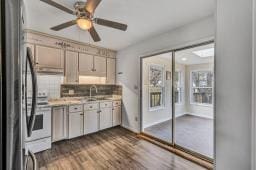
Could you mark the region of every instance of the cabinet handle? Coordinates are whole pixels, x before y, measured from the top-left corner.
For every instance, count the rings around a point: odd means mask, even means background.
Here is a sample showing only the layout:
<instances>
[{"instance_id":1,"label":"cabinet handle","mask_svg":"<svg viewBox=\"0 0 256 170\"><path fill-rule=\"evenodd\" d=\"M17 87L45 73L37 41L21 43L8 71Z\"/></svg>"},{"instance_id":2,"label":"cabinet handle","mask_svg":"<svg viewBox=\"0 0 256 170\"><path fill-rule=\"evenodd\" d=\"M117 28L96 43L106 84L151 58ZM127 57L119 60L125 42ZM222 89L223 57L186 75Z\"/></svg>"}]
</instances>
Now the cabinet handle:
<instances>
[{"instance_id":1,"label":"cabinet handle","mask_svg":"<svg viewBox=\"0 0 256 170\"><path fill-rule=\"evenodd\" d=\"M82 116L84 114L81 113L80 115Z\"/></svg>"}]
</instances>

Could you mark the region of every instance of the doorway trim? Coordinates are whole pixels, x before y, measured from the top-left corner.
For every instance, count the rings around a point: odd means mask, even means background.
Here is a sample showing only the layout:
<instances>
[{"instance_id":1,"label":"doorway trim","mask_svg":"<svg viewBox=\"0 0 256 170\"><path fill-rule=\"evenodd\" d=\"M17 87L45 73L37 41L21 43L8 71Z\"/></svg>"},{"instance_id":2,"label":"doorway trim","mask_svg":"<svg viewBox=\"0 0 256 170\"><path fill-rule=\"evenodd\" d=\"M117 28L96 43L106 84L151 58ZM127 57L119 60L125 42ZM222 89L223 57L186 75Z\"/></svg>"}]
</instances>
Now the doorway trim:
<instances>
[{"instance_id":1,"label":"doorway trim","mask_svg":"<svg viewBox=\"0 0 256 170\"><path fill-rule=\"evenodd\" d=\"M252 120L251 124L252 122L251 129L252 127L251 134L251 145L252 149L251 158L251 170L254 170L256 167L256 46L255 48L256 42L256 29L255 31L256 25L256 0L253 0L253 8L252 25L253 23L252 30L253 30L252 35L253 35L252 42L252 114L251 112Z\"/></svg>"},{"instance_id":2,"label":"doorway trim","mask_svg":"<svg viewBox=\"0 0 256 170\"><path fill-rule=\"evenodd\" d=\"M215 152L214 152L213 153L213 159L201 154L183 147L176 144L175 141L175 108L174 97L173 93L175 89L174 84L174 79L173 79L175 72L175 52L176 52L192 48L209 44L214 43L215 43L214 39L211 39L207 41L204 41L194 44L186 46L179 48L172 48L174 49L165 50L147 55L139 57L140 59L140 85L139 96L140 110L139 108L140 114L139 113L140 119L140 134L150 138L156 141L174 148L187 153L197 158L201 159L210 163L214 163ZM142 108L143 100L143 75L142 77L143 71L143 59L151 57L162 54L164 54L165 53L172 53L172 141L170 142L157 138L144 132L143 131L143 106ZM215 151L215 120L216 122L215 115L215 104L216 102L213 103L214 126L214 130L213 135L214 133L214 150ZM214 69L213 69L215 72L215 59L214 62ZM214 89L214 95L212 96L215 96L215 88ZM214 75L214 80L215 78L215 73ZM215 86L215 82L214 81L214 86Z\"/></svg>"}]
</instances>

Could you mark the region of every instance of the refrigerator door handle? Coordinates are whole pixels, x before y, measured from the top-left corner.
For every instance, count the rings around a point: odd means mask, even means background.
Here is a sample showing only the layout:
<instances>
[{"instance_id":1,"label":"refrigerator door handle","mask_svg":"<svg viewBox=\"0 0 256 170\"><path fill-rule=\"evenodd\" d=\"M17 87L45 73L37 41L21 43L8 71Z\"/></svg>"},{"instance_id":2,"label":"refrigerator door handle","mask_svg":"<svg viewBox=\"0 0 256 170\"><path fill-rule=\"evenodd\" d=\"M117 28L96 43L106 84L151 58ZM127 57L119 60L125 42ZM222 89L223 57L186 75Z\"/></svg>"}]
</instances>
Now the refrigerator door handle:
<instances>
[{"instance_id":1,"label":"refrigerator door handle","mask_svg":"<svg viewBox=\"0 0 256 170\"><path fill-rule=\"evenodd\" d=\"M31 157L33 164L33 170L37 170L37 161L35 156L34 153L29 150L28 149L28 154L25 159L26 159L25 162L25 170L31 169L32 168L28 167L28 164L29 160L28 162L29 157Z\"/></svg>"},{"instance_id":2,"label":"refrigerator door handle","mask_svg":"<svg viewBox=\"0 0 256 170\"><path fill-rule=\"evenodd\" d=\"M26 111L27 129L27 135L29 138L32 134L32 132L34 125L36 113L37 97L37 79L35 70L33 65L31 48L27 47L27 58L26 63L27 61L30 69L31 74L32 88L32 103L30 116L28 116L27 107L27 87L25 87L26 92L25 93ZM27 68L26 71L25 76L27 73ZM25 81L27 82L27 76Z\"/></svg>"}]
</instances>

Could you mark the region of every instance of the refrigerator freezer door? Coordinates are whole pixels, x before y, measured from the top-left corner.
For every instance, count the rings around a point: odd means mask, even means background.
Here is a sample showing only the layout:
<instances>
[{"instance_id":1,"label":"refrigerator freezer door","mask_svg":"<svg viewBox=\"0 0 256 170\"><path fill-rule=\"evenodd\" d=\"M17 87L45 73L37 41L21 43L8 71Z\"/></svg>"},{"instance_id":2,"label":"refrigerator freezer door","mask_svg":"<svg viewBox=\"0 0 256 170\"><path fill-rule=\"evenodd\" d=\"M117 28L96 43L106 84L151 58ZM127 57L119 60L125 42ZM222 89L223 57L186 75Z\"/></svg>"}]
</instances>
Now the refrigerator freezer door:
<instances>
[{"instance_id":1,"label":"refrigerator freezer door","mask_svg":"<svg viewBox=\"0 0 256 170\"><path fill-rule=\"evenodd\" d=\"M1 0L1 9L2 24L3 24L1 33L3 42L2 43L2 64L3 68L2 77L3 84L2 89L3 96L2 100L1 98L3 111L2 115L3 129L5 129L4 133L3 133L5 140L3 144L3 151L5 156L2 159L5 165L6 169L21 169L23 162L22 144L21 115L21 85L20 76L21 78L20 70L21 66L19 62L20 62L20 31L19 27L20 25L20 0Z\"/></svg>"}]
</instances>

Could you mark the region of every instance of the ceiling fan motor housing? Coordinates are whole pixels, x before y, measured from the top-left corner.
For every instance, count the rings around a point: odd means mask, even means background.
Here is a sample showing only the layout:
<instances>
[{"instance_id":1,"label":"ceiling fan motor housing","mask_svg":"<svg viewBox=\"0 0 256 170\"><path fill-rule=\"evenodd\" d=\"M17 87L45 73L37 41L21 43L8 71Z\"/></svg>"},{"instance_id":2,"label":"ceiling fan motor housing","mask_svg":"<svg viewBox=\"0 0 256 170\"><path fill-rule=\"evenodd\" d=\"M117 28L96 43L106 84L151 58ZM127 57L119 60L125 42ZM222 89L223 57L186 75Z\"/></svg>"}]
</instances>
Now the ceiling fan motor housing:
<instances>
[{"instance_id":1,"label":"ceiling fan motor housing","mask_svg":"<svg viewBox=\"0 0 256 170\"><path fill-rule=\"evenodd\" d=\"M86 3L87 2L79 1L75 3L74 6L76 13L77 18L82 18L92 20L92 14L90 12L86 11L85 7Z\"/></svg>"}]
</instances>

